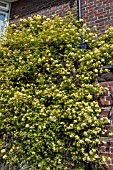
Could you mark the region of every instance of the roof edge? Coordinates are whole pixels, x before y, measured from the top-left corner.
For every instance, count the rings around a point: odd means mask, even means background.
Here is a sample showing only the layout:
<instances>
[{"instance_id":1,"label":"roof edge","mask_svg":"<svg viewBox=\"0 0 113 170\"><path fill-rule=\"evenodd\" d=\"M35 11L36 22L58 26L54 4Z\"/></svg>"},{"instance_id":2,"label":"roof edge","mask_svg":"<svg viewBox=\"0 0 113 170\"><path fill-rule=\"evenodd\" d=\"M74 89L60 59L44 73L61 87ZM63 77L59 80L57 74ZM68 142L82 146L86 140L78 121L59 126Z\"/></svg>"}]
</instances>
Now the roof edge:
<instances>
[{"instance_id":1,"label":"roof edge","mask_svg":"<svg viewBox=\"0 0 113 170\"><path fill-rule=\"evenodd\" d=\"M19 0L17 0L2 0L5 2L11 2L9 3L17 1Z\"/></svg>"}]
</instances>

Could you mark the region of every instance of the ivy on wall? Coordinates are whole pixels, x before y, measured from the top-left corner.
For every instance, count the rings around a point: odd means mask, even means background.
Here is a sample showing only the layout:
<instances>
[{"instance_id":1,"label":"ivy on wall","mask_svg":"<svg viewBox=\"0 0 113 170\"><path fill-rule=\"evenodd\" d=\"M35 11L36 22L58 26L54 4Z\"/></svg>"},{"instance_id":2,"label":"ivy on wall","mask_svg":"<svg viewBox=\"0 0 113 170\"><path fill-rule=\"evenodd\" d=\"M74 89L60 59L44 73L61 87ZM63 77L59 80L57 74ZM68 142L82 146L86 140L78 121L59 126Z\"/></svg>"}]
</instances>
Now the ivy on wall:
<instances>
[{"instance_id":1,"label":"ivy on wall","mask_svg":"<svg viewBox=\"0 0 113 170\"><path fill-rule=\"evenodd\" d=\"M1 136L0 140L1 152L1 163L5 162L7 164L9 169L14 170L18 168L23 160L33 170L69 169L69 166L76 167L77 164L83 161L87 161L94 162L98 161L101 163L106 161L106 157L98 155L98 148L102 143L100 135L105 133L104 125L109 122L107 118L100 118L100 111L97 99L93 97L96 93L97 98L103 93L103 89L99 84L94 81L97 76L103 72L102 66L108 64L113 64L112 60L113 54L113 47L112 42L113 38L113 28L111 28L105 33L103 37L99 38L95 32L91 33L89 28L82 21L77 21L72 14L67 14L63 19L54 15L52 19L40 16L34 16L27 19L21 19L17 25L13 24L9 27L6 35L0 47L0 123L1 121L0 130ZM81 40L87 43L89 50L80 49Z\"/></svg>"}]
</instances>

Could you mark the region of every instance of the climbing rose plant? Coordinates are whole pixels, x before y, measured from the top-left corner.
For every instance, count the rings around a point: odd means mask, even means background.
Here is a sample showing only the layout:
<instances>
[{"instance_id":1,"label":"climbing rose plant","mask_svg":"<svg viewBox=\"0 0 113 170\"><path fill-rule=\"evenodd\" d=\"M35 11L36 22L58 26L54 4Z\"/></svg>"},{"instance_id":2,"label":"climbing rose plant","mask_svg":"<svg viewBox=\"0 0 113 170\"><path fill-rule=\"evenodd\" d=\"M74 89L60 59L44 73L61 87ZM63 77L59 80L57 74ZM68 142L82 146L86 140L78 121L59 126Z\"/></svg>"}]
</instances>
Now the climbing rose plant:
<instances>
[{"instance_id":1,"label":"climbing rose plant","mask_svg":"<svg viewBox=\"0 0 113 170\"><path fill-rule=\"evenodd\" d=\"M0 130L1 163L5 163L11 170L19 169L22 163L24 163L32 170L69 169L70 166L74 167L81 162L89 161L94 162L98 161L101 163L106 159L103 157L98 155L98 148L102 143L100 135L105 132L104 127L108 120L107 118L100 118L100 111L98 103L98 97L103 93L103 89L95 80L96 77L103 72L102 66L106 64L113 64L112 60L113 54L113 46L112 42L113 38L113 27L104 36L99 39L95 31L91 33L89 28L82 21L77 21L72 14L69 14L63 18L55 16L51 19L41 16L34 16L27 19L21 19L17 25L13 24L9 27L5 36L0 46ZM82 40L87 43L88 49L81 49L80 46Z\"/></svg>"}]
</instances>

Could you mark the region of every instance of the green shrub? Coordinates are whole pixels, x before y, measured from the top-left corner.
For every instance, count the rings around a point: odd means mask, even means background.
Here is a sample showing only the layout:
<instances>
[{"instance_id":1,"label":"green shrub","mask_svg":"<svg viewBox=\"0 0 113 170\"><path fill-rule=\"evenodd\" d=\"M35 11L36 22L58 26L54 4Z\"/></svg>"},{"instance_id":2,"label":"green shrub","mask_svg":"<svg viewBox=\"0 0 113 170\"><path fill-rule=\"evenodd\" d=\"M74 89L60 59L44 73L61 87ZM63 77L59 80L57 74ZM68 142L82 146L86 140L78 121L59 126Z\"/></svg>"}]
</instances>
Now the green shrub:
<instances>
[{"instance_id":1,"label":"green shrub","mask_svg":"<svg viewBox=\"0 0 113 170\"><path fill-rule=\"evenodd\" d=\"M106 49L103 47L107 45L103 39L99 40L96 33L91 33L89 28L82 21L78 21L70 14L63 19L55 16L51 19L39 16L30 17L19 21L18 25L12 24L8 30L5 38L1 45L0 50L0 118L1 124L0 128L1 136L1 161L6 163L11 170L17 169L23 160L25 161L26 165L30 165L32 170L69 169L69 166L76 167L77 164L84 161L103 161L104 157L99 158L97 146L101 145L100 135L104 131L103 127L108 122L107 118L100 118L100 111L97 99L94 98L94 95L100 96L104 90L94 81L96 76L102 72L101 67L106 64L108 64L112 57L111 54L104 54ZM87 43L89 50L80 49L80 44L82 39Z\"/></svg>"}]
</instances>

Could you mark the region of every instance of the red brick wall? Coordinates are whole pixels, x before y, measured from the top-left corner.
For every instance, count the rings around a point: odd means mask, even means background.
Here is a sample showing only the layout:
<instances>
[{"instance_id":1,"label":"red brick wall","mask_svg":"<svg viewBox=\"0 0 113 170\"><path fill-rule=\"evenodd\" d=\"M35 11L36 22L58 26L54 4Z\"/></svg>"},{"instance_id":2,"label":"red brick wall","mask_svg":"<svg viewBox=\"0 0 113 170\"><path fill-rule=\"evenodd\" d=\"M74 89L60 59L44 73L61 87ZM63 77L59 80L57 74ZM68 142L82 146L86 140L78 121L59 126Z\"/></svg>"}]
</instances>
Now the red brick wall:
<instances>
[{"instance_id":1,"label":"red brick wall","mask_svg":"<svg viewBox=\"0 0 113 170\"><path fill-rule=\"evenodd\" d=\"M11 12L11 19L15 18L13 17L15 16L22 17L26 17L32 14L34 15L35 14L45 15L49 17L50 16L54 14L56 14L60 16L64 16L67 12L68 10L72 9L72 8L77 6L76 4L77 2L73 0L43 0L19 0L19 1L12 3Z\"/></svg>"},{"instance_id":2,"label":"red brick wall","mask_svg":"<svg viewBox=\"0 0 113 170\"><path fill-rule=\"evenodd\" d=\"M99 84L103 87L106 87L110 90L106 92L105 93L101 99L100 102L101 112L101 116L104 117L108 117L109 115L110 124L108 125L106 125L106 129L107 129L113 132L113 102L111 98L110 93L113 95L113 81L108 81L110 82L103 82ZM102 145L101 152L104 155L108 155L110 157L109 166L109 170L113 170L113 137L109 138L107 136L107 135L103 137L103 140L107 142L106 143L103 147Z\"/></svg>"},{"instance_id":3,"label":"red brick wall","mask_svg":"<svg viewBox=\"0 0 113 170\"><path fill-rule=\"evenodd\" d=\"M83 17L85 21L86 23L87 21L88 26L91 27L95 25L96 25L99 33L105 31L106 27L111 26L113 26L113 0L82 0L83 4L83 10L82 8L83 13Z\"/></svg>"},{"instance_id":4,"label":"red brick wall","mask_svg":"<svg viewBox=\"0 0 113 170\"><path fill-rule=\"evenodd\" d=\"M23 17L38 13L39 14L48 16L48 17L55 13L61 16L64 16L68 10L72 10L75 7L77 7L77 0L31 0L19 0L19 1L12 3L11 14L11 19L13 19L15 15L16 16ZM82 12L83 18L90 28L91 27L95 25L96 25L99 33L101 32L101 33L105 31L106 27L113 25L113 0L81 0L82 4ZM78 14L75 11L76 15Z\"/></svg>"}]
</instances>

